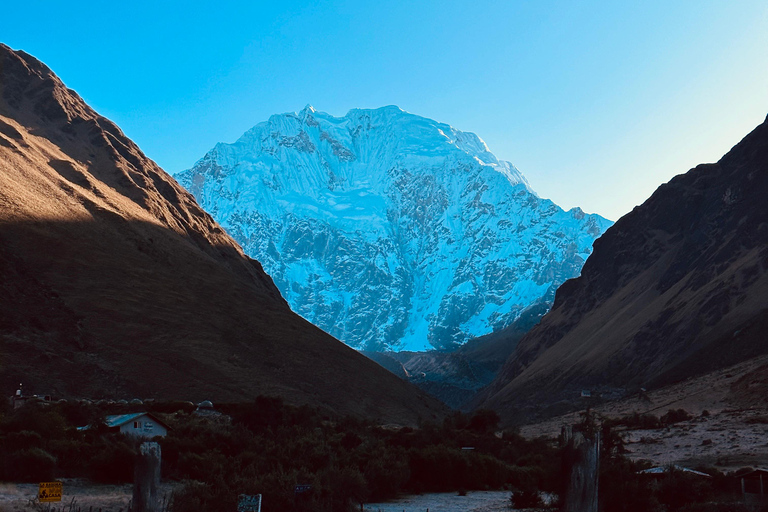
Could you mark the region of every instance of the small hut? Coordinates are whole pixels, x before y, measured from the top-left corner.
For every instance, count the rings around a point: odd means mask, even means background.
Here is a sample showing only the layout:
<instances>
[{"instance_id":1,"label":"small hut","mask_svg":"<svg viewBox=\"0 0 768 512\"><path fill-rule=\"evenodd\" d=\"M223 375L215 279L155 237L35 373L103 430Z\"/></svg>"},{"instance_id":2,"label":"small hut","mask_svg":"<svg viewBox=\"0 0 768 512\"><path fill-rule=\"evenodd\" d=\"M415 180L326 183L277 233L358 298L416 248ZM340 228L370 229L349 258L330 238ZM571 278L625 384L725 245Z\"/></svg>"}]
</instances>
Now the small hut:
<instances>
[{"instance_id":1,"label":"small hut","mask_svg":"<svg viewBox=\"0 0 768 512\"><path fill-rule=\"evenodd\" d=\"M761 468L757 468L748 472L737 476L740 477L742 494L744 501L747 506L759 506L768 504L768 469Z\"/></svg>"}]
</instances>

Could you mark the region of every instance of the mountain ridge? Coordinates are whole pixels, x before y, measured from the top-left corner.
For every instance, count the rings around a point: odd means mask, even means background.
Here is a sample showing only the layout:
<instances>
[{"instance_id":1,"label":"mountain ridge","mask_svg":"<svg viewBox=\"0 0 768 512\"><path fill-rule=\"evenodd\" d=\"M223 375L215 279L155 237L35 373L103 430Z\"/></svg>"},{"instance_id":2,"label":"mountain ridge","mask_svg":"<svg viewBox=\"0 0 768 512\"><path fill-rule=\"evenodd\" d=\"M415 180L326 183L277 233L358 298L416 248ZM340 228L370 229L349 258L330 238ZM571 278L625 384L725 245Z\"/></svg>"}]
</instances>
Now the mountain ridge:
<instances>
[{"instance_id":1,"label":"mountain ridge","mask_svg":"<svg viewBox=\"0 0 768 512\"><path fill-rule=\"evenodd\" d=\"M659 187L649 199L616 222L597 242L579 277L566 282L558 290L553 308L523 339L498 376L475 404L498 409L506 419L538 416L536 402L573 406L581 389L591 389L607 398L618 397L643 387L660 386L765 353L768 328L768 218L763 199L768 189L768 118L714 164L703 164Z\"/></svg>"}]
</instances>

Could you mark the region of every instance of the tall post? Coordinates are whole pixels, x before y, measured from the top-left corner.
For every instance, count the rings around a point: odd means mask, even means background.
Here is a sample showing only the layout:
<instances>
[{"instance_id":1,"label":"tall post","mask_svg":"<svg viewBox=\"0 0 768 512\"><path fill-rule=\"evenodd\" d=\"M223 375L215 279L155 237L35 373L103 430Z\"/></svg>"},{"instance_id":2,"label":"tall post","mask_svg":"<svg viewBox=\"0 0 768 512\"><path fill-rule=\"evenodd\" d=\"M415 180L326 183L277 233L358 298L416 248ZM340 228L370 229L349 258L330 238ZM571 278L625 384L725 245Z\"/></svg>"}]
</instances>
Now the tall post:
<instances>
[{"instance_id":1,"label":"tall post","mask_svg":"<svg viewBox=\"0 0 768 512\"><path fill-rule=\"evenodd\" d=\"M600 431L594 432L594 439L588 439L580 432L573 432L572 426L563 427L562 434L563 443L565 450L564 454L565 494L562 508L563 512L598 512L598 485L600 442Z\"/></svg>"},{"instance_id":2,"label":"tall post","mask_svg":"<svg viewBox=\"0 0 768 512\"><path fill-rule=\"evenodd\" d=\"M145 442L140 445L136 460L134 469L133 508L132 512L159 512L158 501L158 489L160 481L161 461L161 449L159 444L155 442Z\"/></svg>"}]
</instances>

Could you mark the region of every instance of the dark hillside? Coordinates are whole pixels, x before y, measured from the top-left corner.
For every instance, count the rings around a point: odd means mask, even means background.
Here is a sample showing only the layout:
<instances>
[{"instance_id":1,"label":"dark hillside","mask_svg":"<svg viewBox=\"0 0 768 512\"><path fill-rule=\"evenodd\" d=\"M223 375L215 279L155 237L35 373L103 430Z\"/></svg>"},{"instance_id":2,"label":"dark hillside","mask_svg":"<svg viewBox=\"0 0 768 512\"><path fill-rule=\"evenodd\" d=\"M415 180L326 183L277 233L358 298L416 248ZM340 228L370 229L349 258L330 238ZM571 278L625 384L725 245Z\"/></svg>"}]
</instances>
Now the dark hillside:
<instances>
[{"instance_id":1,"label":"dark hillside","mask_svg":"<svg viewBox=\"0 0 768 512\"><path fill-rule=\"evenodd\" d=\"M340 412L386 421L412 423L443 414L443 406L292 313L259 263L245 256L239 246L196 204L195 199L144 154L113 123L97 114L38 60L0 44L0 391L9 396L20 381L29 391L66 397L161 398L226 401L249 400L258 394L279 395L292 404L312 403Z\"/></svg>"},{"instance_id":2,"label":"dark hillside","mask_svg":"<svg viewBox=\"0 0 768 512\"><path fill-rule=\"evenodd\" d=\"M619 220L594 244L594 251L586 263L579 278L568 281L558 289L553 309L524 337L498 377L477 403L497 409L508 423L573 407L584 388L609 398L676 381L719 368L768 352L768 147L768 122L762 123L717 163L701 165L659 187L650 199Z\"/></svg>"}]
</instances>

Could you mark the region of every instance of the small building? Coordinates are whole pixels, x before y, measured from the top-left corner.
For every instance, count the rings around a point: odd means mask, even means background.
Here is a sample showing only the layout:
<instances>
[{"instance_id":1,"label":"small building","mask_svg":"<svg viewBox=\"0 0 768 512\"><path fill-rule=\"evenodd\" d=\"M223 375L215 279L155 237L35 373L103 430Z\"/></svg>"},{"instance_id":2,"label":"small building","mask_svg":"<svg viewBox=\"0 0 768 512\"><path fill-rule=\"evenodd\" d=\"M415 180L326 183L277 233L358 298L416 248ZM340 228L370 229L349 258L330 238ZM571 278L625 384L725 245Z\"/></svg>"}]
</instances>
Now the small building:
<instances>
[{"instance_id":1,"label":"small building","mask_svg":"<svg viewBox=\"0 0 768 512\"><path fill-rule=\"evenodd\" d=\"M29 403L36 403L44 405L50 405L52 402L52 397L49 395L24 395L22 389L22 384L20 383L18 388L14 395L9 398L9 403L14 410L19 408Z\"/></svg>"},{"instance_id":2,"label":"small building","mask_svg":"<svg viewBox=\"0 0 768 512\"><path fill-rule=\"evenodd\" d=\"M768 503L768 469L761 468L757 468L744 474L738 475L741 483L742 496L746 505L751 506L759 507Z\"/></svg>"},{"instance_id":3,"label":"small building","mask_svg":"<svg viewBox=\"0 0 768 512\"><path fill-rule=\"evenodd\" d=\"M676 465L668 465L666 466L661 466L639 471L638 474L643 474L657 476L662 476L674 472L684 473L710 479L713 477L706 473L698 471L688 468Z\"/></svg>"},{"instance_id":4,"label":"small building","mask_svg":"<svg viewBox=\"0 0 768 512\"><path fill-rule=\"evenodd\" d=\"M151 438L158 436L165 437L170 427L151 413L143 412L118 415L110 415L105 418L105 423L111 431L118 431L124 434L138 437Z\"/></svg>"},{"instance_id":5,"label":"small building","mask_svg":"<svg viewBox=\"0 0 768 512\"><path fill-rule=\"evenodd\" d=\"M215 410L212 402L208 400L205 400L197 404L194 414L200 416L223 416L219 412Z\"/></svg>"}]
</instances>

